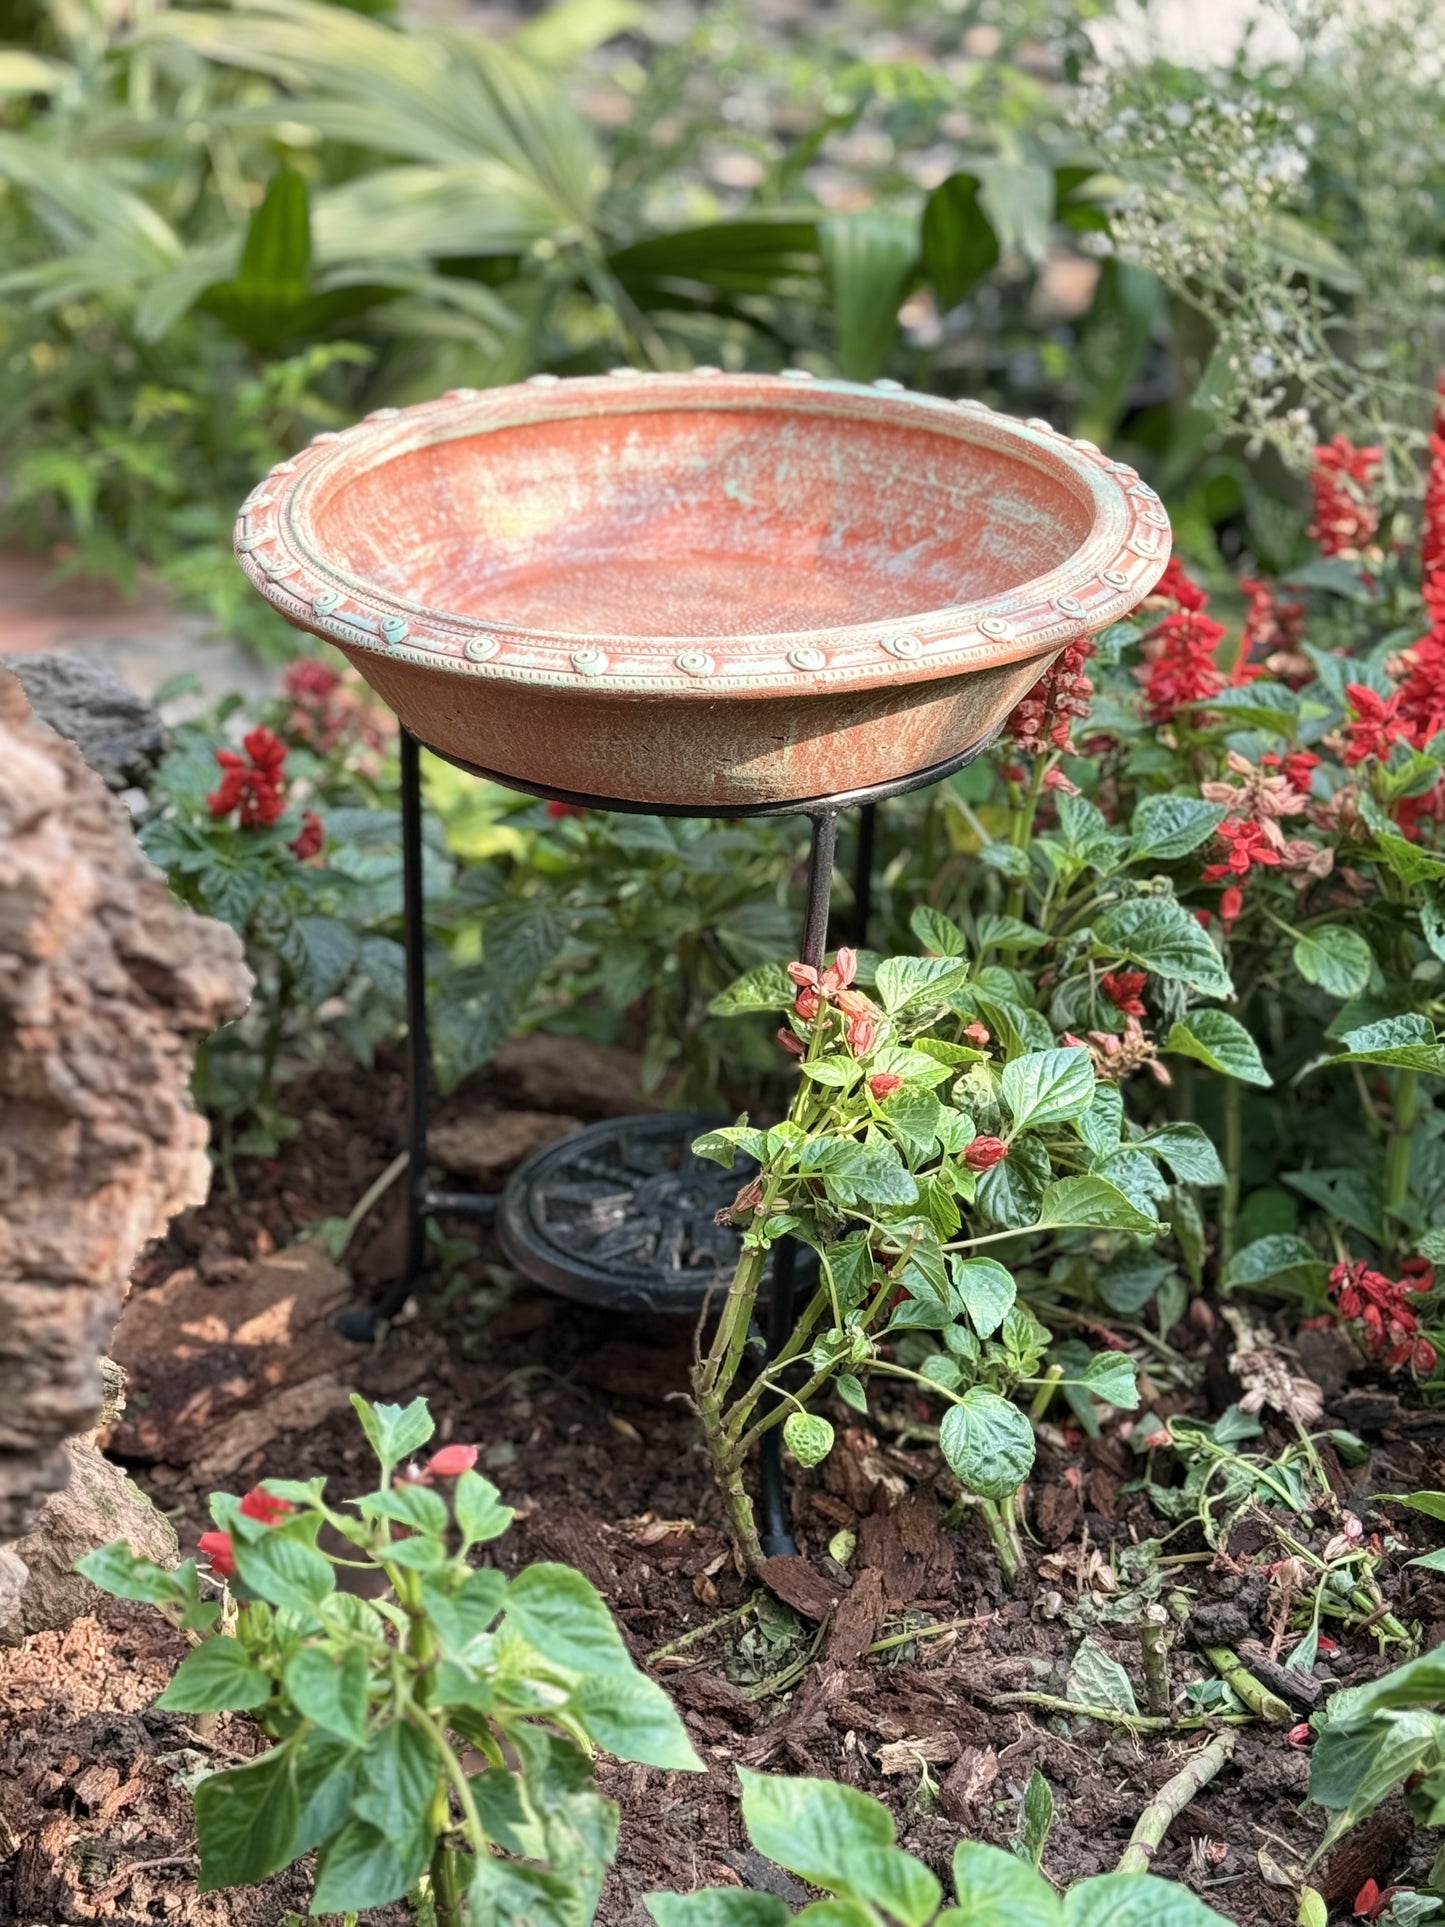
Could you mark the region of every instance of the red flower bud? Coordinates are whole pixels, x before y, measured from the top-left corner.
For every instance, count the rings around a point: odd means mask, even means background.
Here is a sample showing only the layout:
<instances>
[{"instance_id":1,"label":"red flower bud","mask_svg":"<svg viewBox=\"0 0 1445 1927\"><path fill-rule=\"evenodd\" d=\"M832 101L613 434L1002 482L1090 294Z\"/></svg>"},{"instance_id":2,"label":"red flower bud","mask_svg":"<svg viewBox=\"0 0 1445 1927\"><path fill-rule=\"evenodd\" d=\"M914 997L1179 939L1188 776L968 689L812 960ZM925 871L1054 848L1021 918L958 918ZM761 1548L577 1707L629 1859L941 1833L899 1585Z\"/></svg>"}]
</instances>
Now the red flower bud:
<instances>
[{"instance_id":1,"label":"red flower bud","mask_svg":"<svg viewBox=\"0 0 1445 1927\"><path fill-rule=\"evenodd\" d=\"M1308 1722L1301 1722L1291 1727L1286 1736L1287 1743L1296 1748L1303 1748L1309 1745L1312 1735Z\"/></svg>"},{"instance_id":2,"label":"red flower bud","mask_svg":"<svg viewBox=\"0 0 1445 1927\"><path fill-rule=\"evenodd\" d=\"M881 1101L900 1089L904 1082L903 1077L894 1073L880 1072L869 1078L868 1085L870 1092L875 1099Z\"/></svg>"},{"instance_id":3,"label":"red flower bud","mask_svg":"<svg viewBox=\"0 0 1445 1927\"><path fill-rule=\"evenodd\" d=\"M861 1058L866 1057L877 1044L879 1027L876 1017L869 1015L857 1015L849 1019L846 1035L847 1046L854 1056Z\"/></svg>"},{"instance_id":4,"label":"red flower bud","mask_svg":"<svg viewBox=\"0 0 1445 1927\"><path fill-rule=\"evenodd\" d=\"M270 1526L296 1509L290 1502L267 1493L259 1487L251 1489L242 1499L239 1508L242 1515Z\"/></svg>"},{"instance_id":5,"label":"red flower bud","mask_svg":"<svg viewBox=\"0 0 1445 1927\"><path fill-rule=\"evenodd\" d=\"M819 990L811 986L803 985L798 988L794 1001L794 1007L800 1018L810 1021L816 1018L821 1007L821 996Z\"/></svg>"},{"instance_id":6,"label":"red flower bud","mask_svg":"<svg viewBox=\"0 0 1445 1927\"><path fill-rule=\"evenodd\" d=\"M963 1153L964 1162L972 1171L981 1172L990 1169L1008 1156L1009 1147L1003 1140L992 1136L981 1136L975 1138Z\"/></svg>"},{"instance_id":7,"label":"red flower bud","mask_svg":"<svg viewBox=\"0 0 1445 1927\"><path fill-rule=\"evenodd\" d=\"M219 1530L211 1530L202 1535L198 1542L198 1550L209 1558L211 1573L222 1580L235 1576L236 1566L232 1537L230 1533Z\"/></svg>"},{"instance_id":8,"label":"red flower bud","mask_svg":"<svg viewBox=\"0 0 1445 1927\"><path fill-rule=\"evenodd\" d=\"M589 811L583 806L572 804L556 799L550 799L546 805L546 814L551 819L563 819L571 817L585 818Z\"/></svg>"},{"instance_id":9,"label":"red flower bud","mask_svg":"<svg viewBox=\"0 0 1445 1927\"><path fill-rule=\"evenodd\" d=\"M1421 1337L1416 1340L1413 1349L1411 1359L1412 1368L1417 1376L1425 1377L1434 1371L1438 1361L1438 1354L1436 1348L1428 1339Z\"/></svg>"},{"instance_id":10,"label":"red flower bud","mask_svg":"<svg viewBox=\"0 0 1445 1927\"><path fill-rule=\"evenodd\" d=\"M442 1447L428 1460L424 1473L430 1477L455 1477L473 1468L479 1455L479 1449L477 1445L455 1444Z\"/></svg>"},{"instance_id":11,"label":"red flower bud","mask_svg":"<svg viewBox=\"0 0 1445 1927\"><path fill-rule=\"evenodd\" d=\"M991 1034L985 1025L979 1021L975 1021L964 1027L963 1036L974 1046L981 1048L987 1045L991 1040Z\"/></svg>"},{"instance_id":12,"label":"red flower bud","mask_svg":"<svg viewBox=\"0 0 1445 1927\"><path fill-rule=\"evenodd\" d=\"M790 1028L784 1027L779 1029L776 1035L779 1044L788 1053L801 1058L806 1055L806 1048L800 1038Z\"/></svg>"}]
</instances>

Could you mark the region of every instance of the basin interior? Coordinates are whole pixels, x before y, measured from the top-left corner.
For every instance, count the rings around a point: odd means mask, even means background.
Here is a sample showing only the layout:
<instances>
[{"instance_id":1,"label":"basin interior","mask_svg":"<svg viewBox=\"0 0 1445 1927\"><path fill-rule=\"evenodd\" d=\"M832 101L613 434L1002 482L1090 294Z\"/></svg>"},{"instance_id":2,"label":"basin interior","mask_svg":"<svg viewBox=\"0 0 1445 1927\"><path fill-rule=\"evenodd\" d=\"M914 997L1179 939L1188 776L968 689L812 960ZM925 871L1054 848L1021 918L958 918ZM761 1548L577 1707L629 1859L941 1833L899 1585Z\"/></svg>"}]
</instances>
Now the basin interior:
<instances>
[{"instance_id":1,"label":"basin interior","mask_svg":"<svg viewBox=\"0 0 1445 1927\"><path fill-rule=\"evenodd\" d=\"M774 404L591 411L436 439L330 479L311 500L311 541L328 562L373 589L443 612L562 635L661 637L763 636L882 621L1006 595L1066 562L1090 533L1093 510L1083 485L1019 452L989 447L926 424Z\"/></svg>"}]
</instances>

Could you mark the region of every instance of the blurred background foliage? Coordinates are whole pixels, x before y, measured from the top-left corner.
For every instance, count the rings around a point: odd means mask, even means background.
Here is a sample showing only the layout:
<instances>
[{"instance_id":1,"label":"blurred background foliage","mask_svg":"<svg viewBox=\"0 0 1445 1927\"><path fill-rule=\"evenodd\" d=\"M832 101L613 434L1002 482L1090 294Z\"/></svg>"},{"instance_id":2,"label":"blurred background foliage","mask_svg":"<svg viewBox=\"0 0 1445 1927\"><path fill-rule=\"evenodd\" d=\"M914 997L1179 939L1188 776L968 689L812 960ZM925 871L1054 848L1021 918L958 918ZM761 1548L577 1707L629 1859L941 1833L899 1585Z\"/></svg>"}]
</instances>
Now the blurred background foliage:
<instances>
[{"instance_id":1,"label":"blurred background foliage","mask_svg":"<svg viewBox=\"0 0 1445 1927\"><path fill-rule=\"evenodd\" d=\"M61 568L133 582L153 570L226 629L279 656L298 645L248 590L228 557L233 510L258 473L320 428L443 390L615 365L785 367L983 397L1127 453L1162 489L1195 564L1285 567L1302 552L1308 448L1336 429L1385 445L1396 485L1407 487L1441 344L1445 170L1440 24L1391 0L1241 0L1250 31L1223 66L1162 57L1138 22L1122 37L1109 0L874 0L842 8L644 7L629 0L565 0L534 16L412 17L382 1L254 0L213 8L163 7L150 0L0 0L0 531L52 549Z\"/></svg>"}]
</instances>

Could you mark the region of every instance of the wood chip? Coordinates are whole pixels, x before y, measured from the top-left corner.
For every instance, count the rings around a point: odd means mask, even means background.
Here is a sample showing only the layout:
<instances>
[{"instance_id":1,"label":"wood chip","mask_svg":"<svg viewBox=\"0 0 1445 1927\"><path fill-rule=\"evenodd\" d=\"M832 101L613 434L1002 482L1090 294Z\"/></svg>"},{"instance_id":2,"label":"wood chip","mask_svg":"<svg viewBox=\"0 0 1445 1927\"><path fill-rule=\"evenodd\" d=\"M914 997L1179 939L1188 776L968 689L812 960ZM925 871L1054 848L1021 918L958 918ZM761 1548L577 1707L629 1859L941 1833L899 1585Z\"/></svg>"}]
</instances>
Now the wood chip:
<instances>
[{"instance_id":1,"label":"wood chip","mask_svg":"<svg viewBox=\"0 0 1445 1927\"><path fill-rule=\"evenodd\" d=\"M806 1618L816 1622L822 1620L837 1606L844 1596L843 1588L827 1578L800 1555L776 1555L763 1562L759 1575L772 1593Z\"/></svg>"}]
</instances>

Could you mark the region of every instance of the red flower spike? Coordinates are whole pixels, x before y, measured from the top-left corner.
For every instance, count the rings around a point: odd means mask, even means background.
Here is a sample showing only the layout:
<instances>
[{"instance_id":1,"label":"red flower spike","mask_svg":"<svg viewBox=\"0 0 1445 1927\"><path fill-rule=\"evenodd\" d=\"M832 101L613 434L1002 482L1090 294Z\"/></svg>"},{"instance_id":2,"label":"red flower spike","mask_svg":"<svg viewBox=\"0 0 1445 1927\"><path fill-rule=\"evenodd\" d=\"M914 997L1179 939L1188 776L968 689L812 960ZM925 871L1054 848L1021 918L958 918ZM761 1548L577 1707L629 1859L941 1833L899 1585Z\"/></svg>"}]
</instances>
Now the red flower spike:
<instances>
[{"instance_id":1,"label":"red flower spike","mask_svg":"<svg viewBox=\"0 0 1445 1927\"><path fill-rule=\"evenodd\" d=\"M303 814L301 831L288 847L299 860L306 861L319 854L324 845L325 835L321 820L316 812L308 810Z\"/></svg>"},{"instance_id":2,"label":"red flower spike","mask_svg":"<svg viewBox=\"0 0 1445 1927\"><path fill-rule=\"evenodd\" d=\"M1242 912L1244 903L1242 890L1237 886L1231 885L1222 892L1219 905L1219 914L1226 937Z\"/></svg>"},{"instance_id":3,"label":"red flower spike","mask_svg":"<svg viewBox=\"0 0 1445 1927\"><path fill-rule=\"evenodd\" d=\"M822 975L821 986L824 994L832 998L852 984L856 975L857 961L857 952L846 946L837 951L833 964L827 967Z\"/></svg>"},{"instance_id":4,"label":"red flower spike","mask_svg":"<svg viewBox=\"0 0 1445 1927\"><path fill-rule=\"evenodd\" d=\"M266 827L276 822L285 809L284 768L287 752L285 746L265 726L257 726L243 737L244 756L231 749L217 749L215 759L223 774L219 787L205 797L212 816L221 817L238 810L240 828Z\"/></svg>"},{"instance_id":5,"label":"red flower spike","mask_svg":"<svg viewBox=\"0 0 1445 1927\"><path fill-rule=\"evenodd\" d=\"M1094 690L1084 665L1095 650L1092 641L1083 637L1069 646L1011 713L1004 727L1018 748L1028 755L1040 755L1055 751L1072 754L1074 747L1071 734L1073 723L1088 714ZM1020 769L1018 781L1025 773Z\"/></svg>"},{"instance_id":6,"label":"red flower spike","mask_svg":"<svg viewBox=\"0 0 1445 1927\"><path fill-rule=\"evenodd\" d=\"M1226 876L1246 877L1253 865L1269 867L1278 866L1281 861L1280 853L1271 842L1262 824L1256 820L1229 817L1220 824L1215 834L1228 845L1228 854L1222 861L1204 866L1201 873L1203 882L1215 881Z\"/></svg>"},{"instance_id":7,"label":"red flower spike","mask_svg":"<svg viewBox=\"0 0 1445 1927\"><path fill-rule=\"evenodd\" d=\"M242 1515L266 1525L275 1524L279 1519L297 1510L291 1502L267 1493L260 1487L255 1487L245 1494L241 1501L239 1509Z\"/></svg>"},{"instance_id":8,"label":"red flower spike","mask_svg":"<svg viewBox=\"0 0 1445 1927\"><path fill-rule=\"evenodd\" d=\"M474 1467L479 1455L479 1447L475 1445L453 1444L440 1448L428 1461L424 1470L426 1477L456 1477Z\"/></svg>"},{"instance_id":9,"label":"red flower spike","mask_svg":"<svg viewBox=\"0 0 1445 1927\"><path fill-rule=\"evenodd\" d=\"M232 1537L230 1533L219 1530L211 1530L202 1535L198 1542L198 1551L209 1558L211 1574L225 1581L235 1576L236 1566Z\"/></svg>"},{"instance_id":10,"label":"red flower spike","mask_svg":"<svg viewBox=\"0 0 1445 1927\"><path fill-rule=\"evenodd\" d=\"M572 817L585 818L589 811L583 806L568 803L558 799L551 799L546 804L546 813L549 818L559 820Z\"/></svg>"},{"instance_id":11,"label":"red flower spike","mask_svg":"<svg viewBox=\"0 0 1445 1927\"><path fill-rule=\"evenodd\" d=\"M1003 1140L992 1136L981 1136L975 1138L963 1151L963 1161L969 1169L980 1172L990 1169L1008 1156L1009 1147Z\"/></svg>"},{"instance_id":12,"label":"red flower spike","mask_svg":"<svg viewBox=\"0 0 1445 1927\"><path fill-rule=\"evenodd\" d=\"M1104 993L1121 1013L1141 1017L1145 1015L1145 1006L1140 995L1147 980L1147 972L1140 970L1121 970L1104 974L1100 983Z\"/></svg>"},{"instance_id":13,"label":"red flower spike","mask_svg":"<svg viewBox=\"0 0 1445 1927\"><path fill-rule=\"evenodd\" d=\"M902 1087L905 1081L900 1074L880 1072L868 1079L868 1088L875 1100L882 1101Z\"/></svg>"},{"instance_id":14,"label":"red flower spike","mask_svg":"<svg viewBox=\"0 0 1445 1927\"><path fill-rule=\"evenodd\" d=\"M1380 511L1369 492L1382 457L1380 447L1357 448L1347 437L1337 434L1328 445L1316 448L1311 484L1314 500L1314 516L1307 532L1325 557L1356 555L1373 541L1379 525Z\"/></svg>"},{"instance_id":15,"label":"red flower spike","mask_svg":"<svg viewBox=\"0 0 1445 1927\"><path fill-rule=\"evenodd\" d=\"M1438 1362L1438 1354L1436 1348L1430 1340L1422 1337L1416 1340L1411 1353L1411 1367L1417 1377L1427 1377L1434 1371Z\"/></svg>"},{"instance_id":16,"label":"red flower spike","mask_svg":"<svg viewBox=\"0 0 1445 1927\"><path fill-rule=\"evenodd\" d=\"M817 989L821 989L821 982L818 971L811 965L802 962L794 961L786 965L786 974L795 985Z\"/></svg>"}]
</instances>

